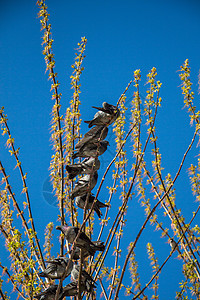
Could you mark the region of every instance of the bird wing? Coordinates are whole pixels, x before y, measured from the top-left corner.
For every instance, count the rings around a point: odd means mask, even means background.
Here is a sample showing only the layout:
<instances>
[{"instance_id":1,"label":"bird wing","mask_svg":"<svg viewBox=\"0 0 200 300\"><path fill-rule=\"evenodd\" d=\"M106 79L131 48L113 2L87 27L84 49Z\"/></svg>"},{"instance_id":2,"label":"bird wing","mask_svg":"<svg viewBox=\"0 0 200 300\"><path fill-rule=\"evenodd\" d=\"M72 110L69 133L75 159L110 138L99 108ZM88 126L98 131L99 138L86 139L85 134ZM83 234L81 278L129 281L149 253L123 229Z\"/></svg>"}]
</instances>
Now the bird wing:
<instances>
[{"instance_id":1,"label":"bird wing","mask_svg":"<svg viewBox=\"0 0 200 300\"><path fill-rule=\"evenodd\" d=\"M79 238L88 244L92 245L91 244L93 245L92 241L91 241L87 235L83 232L81 232Z\"/></svg>"},{"instance_id":2,"label":"bird wing","mask_svg":"<svg viewBox=\"0 0 200 300\"><path fill-rule=\"evenodd\" d=\"M40 299L41 296L49 294L48 295L54 294L54 296L57 289L58 285L53 285L49 287L39 294L34 296L36 298Z\"/></svg>"},{"instance_id":3,"label":"bird wing","mask_svg":"<svg viewBox=\"0 0 200 300\"><path fill-rule=\"evenodd\" d=\"M51 264L60 265L61 263L61 262L60 258L56 258L54 259L45 261L46 263Z\"/></svg>"},{"instance_id":4,"label":"bird wing","mask_svg":"<svg viewBox=\"0 0 200 300\"><path fill-rule=\"evenodd\" d=\"M101 127L104 127L102 126L96 126L92 128L83 136L86 137L94 137L100 130L101 132Z\"/></svg>"},{"instance_id":5,"label":"bird wing","mask_svg":"<svg viewBox=\"0 0 200 300\"><path fill-rule=\"evenodd\" d=\"M84 138L79 141L75 146L75 149L79 149L85 145L88 141L88 139L89 141L91 137L87 138L84 137Z\"/></svg>"},{"instance_id":6,"label":"bird wing","mask_svg":"<svg viewBox=\"0 0 200 300\"><path fill-rule=\"evenodd\" d=\"M87 176L85 176L81 178L80 177L79 181L76 182L75 187L76 188L77 187L84 186L89 183L89 181L87 178L83 178Z\"/></svg>"},{"instance_id":7,"label":"bird wing","mask_svg":"<svg viewBox=\"0 0 200 300\"><path fill-rule=\"evenodd\" d=\"M82 139L77 143L75 147L76 149L80 149L82 147L87 143L93 140L94 139L96 139L96 135L100 134L99 133L100 130L101 132L101 128L99 126L95 126L84 135L83 139Z\"/></svg>"},{"instance_id":8,"label":"bird wing","mask_svg":"<svg viewBox=\"0 0 200 300\"><path fill-rule=\"evenodd\" d=\"M47 265L47 269L46 267L45 273L50 274L51 274L57 271L57 265L54 263L50 263Z\"/></svg>"},{"instance_id":9,"label":"bird wing","mask_svg":"<svg viewBox=\"0 0 200 300\"><path fill-rule=\"evenodd\" d=\"M89 273L84 270L82 270L82 274L84 277L84 278L89 280L94 283L95 283L94 279L88 274Z\"/></svg>"}]
</instances>

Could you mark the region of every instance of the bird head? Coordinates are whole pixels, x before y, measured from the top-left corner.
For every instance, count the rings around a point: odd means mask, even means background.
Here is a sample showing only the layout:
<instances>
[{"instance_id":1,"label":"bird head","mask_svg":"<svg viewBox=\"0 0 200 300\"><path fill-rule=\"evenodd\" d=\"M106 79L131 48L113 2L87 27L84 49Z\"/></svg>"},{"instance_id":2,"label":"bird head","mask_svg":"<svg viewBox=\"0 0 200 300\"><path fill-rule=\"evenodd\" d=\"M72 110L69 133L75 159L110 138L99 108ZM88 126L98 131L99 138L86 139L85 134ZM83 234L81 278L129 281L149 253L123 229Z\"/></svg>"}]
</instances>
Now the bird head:
<instances>
[{"instance_id":1,"label":"bird head","mask_svg":"<svg viewBox=\"0 0 200 300\"><path fill-rule=\"evenodd\" d=\"M66 223L66 225L62 225L56 226L56 229L62 231L64 234L65 232L68 228L69 227Z\"/></svg>"},{"instance_id":2,"label":"bird head","mask_svg":"<svg viewBox=\"0 0 200 300\"><path fill-rule=\"evenodd\" d=\"M109 142L105 140L103 141L101 141L104 145L109 146L110 146Z\"/></svg>"}]
</instances>

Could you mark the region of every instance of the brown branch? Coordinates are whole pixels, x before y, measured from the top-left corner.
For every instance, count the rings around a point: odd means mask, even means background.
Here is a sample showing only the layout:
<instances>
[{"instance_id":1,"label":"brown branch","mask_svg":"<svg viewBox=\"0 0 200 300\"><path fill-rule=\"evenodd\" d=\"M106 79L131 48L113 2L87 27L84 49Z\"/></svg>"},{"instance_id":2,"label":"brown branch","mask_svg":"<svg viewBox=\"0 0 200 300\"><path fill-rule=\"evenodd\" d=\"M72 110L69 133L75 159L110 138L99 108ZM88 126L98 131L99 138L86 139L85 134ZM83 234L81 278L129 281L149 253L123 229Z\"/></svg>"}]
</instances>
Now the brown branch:
<instances>
[{"instance_id":1,"label":"brown branch","mask_svg":"<svg viewBox=\"0 0 200 300\"><path fill-rule=\"evenodd\" d=\"M9 272L8 273L7 267L4 267L0 262L0 266L3 270L3 272L5 272L8 276L13 285L14 289L16 289L19 294L23 299L27 299L18 288L16 285L16 284L13 279Z\"/></svg>"},{"instance_id":2,"label":"brown branch","mask_svg":"<svg viewBox=\"0 0 200 300\"><path fill-rule=\"evenodd\" d=\"M95 202L94 201L89 212L88 213L81 226L79 229L79 231L73 243L71 250L72 250L71 255L72 258L75 251L76 240L79 238L81 232L90 216L92 214ZM66 268L65 272L59 283L56 294L55 300L58 300L59 295L62 283L64 279L65 274L66 274L69 267L69 262ZM105 178L106 175L110 167L115 160L116 158L119 154L125 143L123 143L123 144L119 150L115 157L112 161L104 174L104 177ZM134 128L131 128L128 133L126 137L127 139L131 132L131 130ZM98 190L95 199L96 200L98 195ZM102 180L101 186L102 184L104 179ZM100 186L99 189L100 191Z\"/></svg>"},{"instance_id":3,"label":"brown branch","mask_svg":"<svg viewBox=\"0 0 200 300\"><path fill-rule=\"evenodd\" d=\"M177 249L177 247L173 248L175 249L172 249L170 253L161 266L157 271L152 277L150 280L140 292L134 297L131 299L133 300L137 299L151 283L158 274L162 269L172 255ZM194 214L188 226L189 227L196 216L198 211L200 207L200 205L197 210L196 214ZM177 246L180 241L181 241L184 236L184 235L187 230L187 227L184 232L183 232L181 237L179 239L177 243Z\"/></svg>"},{"instance_id":4,"label":"brown branch","mask_svg":"<svg viewBox=\"0 0 200 300\"><path fill-rule=\"evenodd\" d=\"M127 193L121 208L118 213L113 223L113 225L109 232L107 239L105 244L106 244L110 236L110 235L112 231L112 236L108 246L104 254L104 256L99 267L95 276L95 278L98 274L102 265L106 255L109 247L110 247L111 243L112 240L118 226L122 216L123 216L125 207L126 207L129 197L131 193L136 176L142 162L144 154L146 149L151 135L151 131L150 131L146 140L144 148L138 162L138 165L135 166L135 169L133 177L129 188L128 193ZM154 114L153 123L154 124L157 112L157 109L156 109ZM94 268L94 270L98 263L98 262L101 258L102 254L101 254L98 261L97 260L96 265ZM113 229L117 220L118 219L117 225L116 226L114 231ZM133 126L135 127L136 126L136 122ZM158 99L157 97L157 101L158 103ZM119 284L118 287L119 289ZM98 191L97 192L98 194ZM119 290L118 291L119 293Z\"/></svg>"},{"instance_id":5,"label":"brown branch","mask_svg":"<svg viewBox=\"0 0 200 300\"><path fill-rule=\"evenodd\" d=\"M97 276L99 272L109 248L112 240L116 231L120 221L124 213L124 210L126 206L131 193L136 176L142 162L144 154L148 144L150 138L151 132L149 132L144 148L141 155L137 166L135 166L134 174L128 191L125 198L121 208L118 213L114 221L111 229L110 230L106 241L105 244L106 245L110 237L110 236L112 232L112 236L107 249L106 249L105 253L97 272L95 276ZM97 260L95 268L96 267L102 255L103 254L101 254L98 261ZM131 129L135 127L136 125L135 123ZM155 122L156 113L154 116L154 120ZM116 228L115 225L116 221L117 223ZM114 229L115 226L115 231ZM118 219L118 223L117 221ZM130 131L129 132L130 134ZM98 191L97 192L98 194ZM97 199L97 196L96 197Z\"/></svg>"},{"instance_id":6,"label":"brown branch","mask_svg":"<svg viewBox=\"0 0 200 300\"><path fill-rule=\"evenodd\" d=\"M40 260L38 254L36 250L36 248L33 241L32 240L30 236L29 228L26 220L24 216L24 212L22 211L21 210L15 198L14 193L13 193L10 185L8 179L8 177L3 166L1 160L0 163L0 170L2 173L4 177L4 179L6 183L6 188L8 191L12 199L14 207L17 209L18 213L21 218L22 222L22 224L24 227L31 243L33 243L33 247L36 259L42 270L43 270L44 267L45 269L45 265L43 265L44 261L43 262L41 265Z\"/></svg>"},{"instance_id":7,"label":"brown branch","mask_svg":"<svg viewBox=\"0 0 200 300\"><path fill-rule=\"evenodd\" d=\"M47 68L48 71L49 69L49 77L52 81L53 83L52 88L54 92L53 98L55 99L55 103L54 108L55 106L56 123L57 129L53 129L57 133L56 137L56 141L58 142L59 147L58 152L59 150L59 155L60 163L59 167L60 185L60 194L58 197L60 206L61 220L61 225L64 225L65 220L64 209L63 198L64 200L64 160L63 153L62 136L61 119L59 111L60 111L60 96L58 93L58 81L57 83L56 78L57 74L54 71L54 63L52 51L52 40L50 40L50 36L51 34L50 30L50 26L48 23L48 16L44 2L40 3L38 0L37 4L43 9L43 15L42 13L43 21L42 28L45 29L45 36L44 43L46 43L45 51L46 57L45 55L45 60ZM63 255L64 241L63 237L62 239L61 237L61 242L60 253L61 257Z\"/></svg>"},{"instance_id":8,"label":"brown branch","mask_svg":"<svg viewBox=\"0 0 200 300\"><path fill-rule=\"evenodd\" d=\"M45 265L42 253L37 235L35 228L34 221L32 214L31 208L29 195L28 190L28 188L26 184L25 176L22 169L21 163L18 158L17 152L15 149L14 144L12 140L10 131L7 123L5 117L4 117L2 112L0 110L0 115L6 128L8 136L9 136L10 144L12 149L12 153L13 153L17 162L17 165L20 172L21 177L23 184L23 191L25 191L25 193L27 201L29 215L29 219L31 223L32 229L34 233L34 236L39 253L41 261L42 268L45 268ZM21 214L20 214L21 216L23 215Z\"/></svg>"},{"instance_id":9,"label":"brown branch","mask_svg":"<svg viewBox=\"0 0 200 300\"><path fill-rule=\"evenodd\" d=\"M8 242L9 240L9 236L5 229L3 227L1 223L0 225L0 230L4 236L4 237ZM14 253L15 257L14 256L15 262L17 259L20 263L21 261L21 259L18 253L14 247L13 249ZM41 278L39 277L38 272L35 268L34 266L33 268L34 270L38 279L43 285L44 287L44 284ZM23 253L24 259L26 258L28 261L29 259L26 253ZM46 281L49 282L49 279ZM16 268L15 271L17 272ZM20 250L23 251L23 249Z\"/></svg>"},{"instance_id":10,"label":"brown branch","mask_svg":"<svg viewBox=\"0 0 200 300\"><path fill-rule=\"evenodd\" d=\"M118 105L119 105L122 98L125 94L129 88L132 83L132 79L128 84L124 91L118 100L116 107L118 107Z\"/></svg>"},{"instance_id":11,"label":"brown branch","mask_svg":"<svg viewBox=\"0 0 200 300\"><path fill-rule=\"evenodd\" d=\"M108 295L107 297L106 291L103 285L102 281L100 277L98 277L98 279L100 283L104 296L106 300L108 300Z\"/></svg>"},{"instance_id":12,"label":"brown branch","mask_svg":"<svg viewBox=\"0 0 200 300\"><path fill-rule=\"evenodd\" d=\"M156 163L156 167L159 178L163 188L164 192L166 192L166 188L162 178L161 172L159 168L158 169L157 152L156 150L157 148L155 136L153 131L152 130L152 134L154 141L155 153ZM200 278L200 274L198 269L197 266L200 268L199 262L198 261L188 240L186 235L184 233L184 237L186 244L190 250L192 255L194 258L194 262L195 266L197 263L196 270L196 271L198 274L199 280ZM175 219L178 225L177 231L178 229L179 233L183 233L183 230L178 217L171 202L169 195L167 193L167 199L170 205L170 207L173 213ZM189 260L192 260L184 244L183 246L185 251L187 255ZM198 133L198 130L196 130L193 137L192 141L192 145L193 143L195 138Z\"/></svg>"},{"instance_id":13,"label":"brown branch","mask_svg":"<svg viewBox=\"0 0 200 300\"><path fill-rule=\"evenodd\" d=\"M1 288L0 289L0 296L1 296L3 300L7 300L6 299Z\"/></svg>"},{"instance_id":14,"label":"brown branch","mask_svg":"<svg viewBox=\"0 0 200 300\"><path fill-rule=\"evenodd\" d=\"M191 142L189 146L184 155L178 170L171 184L168 189L164 194L162 197L153 208L147 217L138 234L125 260L121 275L119 281L118 287L116 292L114 300L116 300L118 296L122 281L125 271L127 265L131 254L136 245L137 242L151 216L152 216L154 212L158 206L165 198L170 191L177 179L179 175L187 155L193 144L197 133L195 131L195 133Z\"/></svg>"}]
</instances>

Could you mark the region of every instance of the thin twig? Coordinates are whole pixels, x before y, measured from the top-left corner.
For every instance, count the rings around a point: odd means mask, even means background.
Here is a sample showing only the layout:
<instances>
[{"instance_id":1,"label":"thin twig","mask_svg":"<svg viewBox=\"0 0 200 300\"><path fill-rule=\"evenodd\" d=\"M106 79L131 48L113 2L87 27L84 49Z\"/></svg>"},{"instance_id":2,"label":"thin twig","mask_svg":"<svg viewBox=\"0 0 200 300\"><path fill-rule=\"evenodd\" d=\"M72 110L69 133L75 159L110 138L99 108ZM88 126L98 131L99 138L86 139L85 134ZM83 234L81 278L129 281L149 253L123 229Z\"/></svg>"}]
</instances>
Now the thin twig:
<instances>
[{"instance_id":1,"label":"thin twig","mask_svg":"<svg viewBox=\"0 0 200 300\"><path fill-rule=\"evenodd\" d=\"M39 265L42 270L45 268L44 260L42 260L42 263L40 263L40 258L39 260L38 254L36 250L36 248L33 241L32 240L30 236L29 228L26 220L24 216L24 212L22 211L21 210L15 198L14 193L13 193L10 185L8 179L8 177L3 166L1 160L0 163L0 170L2 173L4 177L4 179L6 183L6 187L13 201L13 206L16 207L17 210L20 217L21 217L22 223L25 229L30 242L33 243L33 247L36 259L37 259ZM41 257L43 258L43 256Z\"/></svg>"},{"instance_id":2,"label":"thin twig","mask_svg":"<svg viewBox=\"0 0 200 300\"><path fill-rule=\"evenodd\" d=\"M162 269L167 262L175 251L177 250L176 246L174 249L172 249L170 253L163 263L157 271L152 277L150 280L140 292L134 297L131 299L133 300L137 299L151 283L157 275ZM177 244L178 245L184 236L184 235L187 230L188 229L185 229L178 241ZM196 216L197 214L198 213L196 212L195 216L194 214L188 226L189 227ZM198 211L200 207L200 206L199 206L197 211Z\"/></svg>"},{"instance_id":3,"label":"thin twig","mask_svg":"<svg viewBox=\"0 0 200 300\"><path fill-rule=\"evenodd\" d=\"M42 268L45 268L45 265L42 253L37 235L35 228L34 221L32 214L31 208L29 195L28 190L28 188L26 184L26 179L25 181L26 176L24 174L22 169L21 162L19 161L17 153L18 153L18 150L15 150L15 148L7 122L5 116L3 116L3 114L0 110L0 115L5 126L9 137L9 144L11 145L12 151L12 155L13 153L17 162L17 166L20 172L21 177L23 184L23 191L24 191L26 196L28 209L29 215L29 219L31 223L32 229L33 230L36 243L39 253L41 261ZM22 212L20 215L22 216ZM40 263L38 259L39 265ZM29 236L30 238L30 235Z\"/></svg>"},{"instance_id":4,"label":"thin twig","mask_svg":"<svg viewBox=\"0 0 200 300\"><path fill-rule=\"evenodd\" d=\"M27 299L18 288L12 277L8 271L6 266L5 268L0 262L0 266L3 270L3 272L5 272L9 278L13 285L14 289L16 289L19 294L23 299Z\"/></svg>"},{"instance_id":5,"label":"thin twig","mask_svg":"<svg viewBox=\"0 0 200 300\"><path fill-rule=\"evenodd\" d=\"M179 175L187 155L193 144L197 133L195 131L195 133L192 140L185 153L182 160L178 170L171 184L168 188L168 189L164 194L162 197L153 208L147 217L138 234L125 260L124 265L122 269L121 275L119 281L118 287L116 292L114 300L118 299L118 295L121 285L125 270L129 260L131 254L136 245L136 244L146 225L150 218L151 217L158 206L165 198L170 191L177 179Z\"/></svg>"},{"instance_id":6,"label":"thin twig","mask_svg":"<svg viewBox=\"0 0 200 300\"><path fill-rule=\"evenodd\" d=\"M106 300L108 300L108 295L107 297L106 291L103 285L102 281L100 277L98 277L98 279L100 283L104 296Z\"/></svg>"}]
</instances>

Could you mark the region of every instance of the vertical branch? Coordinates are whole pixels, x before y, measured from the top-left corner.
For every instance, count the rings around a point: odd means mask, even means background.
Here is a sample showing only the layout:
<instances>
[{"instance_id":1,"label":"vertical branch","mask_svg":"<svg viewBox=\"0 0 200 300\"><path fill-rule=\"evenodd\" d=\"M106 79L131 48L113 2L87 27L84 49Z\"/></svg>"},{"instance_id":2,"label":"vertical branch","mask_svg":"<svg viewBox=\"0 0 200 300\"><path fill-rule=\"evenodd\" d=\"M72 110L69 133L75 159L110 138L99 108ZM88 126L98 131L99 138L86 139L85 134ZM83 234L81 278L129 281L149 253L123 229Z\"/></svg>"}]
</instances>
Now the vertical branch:
<instances>
[{"instance_id":1,"label":"vertical branch","mask_svg":"<svg viewBox=\"0 0 200 300\"><path fill-rule=\"evenodd\" d=\"M47 6L46 6L44 1L38 1L37 3L40 8L40 11L38 15L41 19L42 30L44 30L43 43L44 47L43 54L45 57L46 67L46 71L48 71L48 76L52 83L51 86L51 90L53 90L52 98L55 102L53 106L52 113L52 123L51 127L52 131L51 138L53 142L53 147L56 153L52 156L52 160L50 166L51 171L51 175L55 192L59 202L61 225L64 225L64 221L65 217L64 212L64 206L63 204L65 195L64 192L64 163L63 150L62 137L63 131L61 125L62 116L60 116L60 102L61 94L58 93L59 84L57 80L57 75L54 70L55 64L54 56L52 50L52 43L53 43L51 31L51 25L48 20ZM63 250L64 242L62 238L61 243L60 254L63 255Z\"/></svg>"},{"instance_id":2,"label":"vertical branch","mask_svg":"<svg viewBox=\"0 0 200 300\"><path fill-rule=\"evenodd\" d=\"M162 178L161 167L161 155L159 154L159 150L157 146L157 138L155 135L155 130L156 129L152 127L151 114L151 110L147 108L147 113L149 117L149 121L150 125L153 129L151 133L152 133L152 141L154 145L154 149L155 161L153 162L157 176L157 180L161 181L161 186L164 193L166 193L167 188ZM182 79L185 83L182 88L183 92L185 96L185 102L186 106L189 106L189 111L191 112L192 110L192 116L191 121L197 118L198 117L194 114L195 108L193 108L192 102L193 96L193 92L190 92L191 88L191 84L188 78L189 76L189 69L185 67L184 68L185 73L181 74L182 75ZM167 207L163 202L162 204L167 212L167 213L172 221L173 226L177 229L179 235L184 232L183 231L181 220L179 214L175 211L174 204L173 204L169 194L167 194L167 201L170 207L171 211L169 214ZM159 91L160 86L161 86L159 82L156 83L155 80L156 72L155 72L150 76L149 77L149 82L151 86L150 90L148 92L148 98L150 102L152 102L155 91ZM191 256L193 256L197 266L199 267L199 264L197 260L189 242L186 235L184 235L184 239L191 253ZM192 260L185 246L186 245L183 245L186 253L190 261ZM199 274L198 268L196 266L195 268L197 273ZM196 134L199 129L199 127L197 127L196 132ZM157 100L159 96L159 92L157 98Z\"/></svg>"},{"instance_id":3,"label":"vertical branch","mask_svg":"<svg viewBox=\"0 0 200 300\"><path fill-rule=\"evenodd\" d=\"M81 40L81 43L78 43L78 47L75 59L75 63L72 65L73 71L71 77L71 81L72 89L74 90L72 99L70 102L70 108L68 113L69 117L67 119L67 113L65 120L66 127L65 128L65 140L68 142L66 146L67 147L65 152L67 157L65 161L69 162L71 158L71 154L75 151L75 140L79 139L80 135L80 125L81 123L79 106L80 102L79 96L81 92L80 91L80 82L79 84L81 74L84 69L82 66L83 61L85 57L84 53L86 48L87 39L84 36ZM74 202L70 197L70 204L71 222L73 226L77 223L76 215L76 211L74 206ZM73 188L73 180L71 183L71 191ZM74 159L72 159L71 163L74 164Z\"/></svg>"},{"instance_id":4,"label":"vertical branch","mask_svg":"<svg viewBox=\"0 0 200 300\"><path fill-rule=\"evenodd\" d=\"M52 233L54 226L52 222L48 223L50 224L47 224L45 231L45 239L44 248L44 252L46 252L45 259L46 260L50 259L51 257L51 250L53 246L52 241L53 233Z\"/></svg>"},{"instance_id":5,"label":"vertical branch","mask_svg":"<svg viewBox=\"0 0 200 300\"><path fill-rule=\"evenodd\" d=\"M22 193L25 193L26 199L26 205L28 209L29 218L37 247L39 252L39 256L38 261L42 268L45 268L44 260L43 257L39 242L35 228L34 221L32 214L31 206L30 201L28 189L26 182L26 178L27 174L24 174L21 164L18 157L19 149L15 149L14 142L14 138L12 138L10 130L7 123L7 117L3 112L3 106L0 110L0 115L1 119L0 124L2 124L5 126L3 130L3 135L6 134L8 135L7 146L12 148L11 149L13 150L10 150L11 155L14 155L15 158L17 163L16 167L18 167L22 181L23 185L23 188ZM2 163L0 163L0 171L3 173L5 182L6 182L6 186L10 194L13 201L14 206L17 208L19 214L22 219L22 222L27 231L30 230L28 227L27 223L22 213L16 200L15 199L8 181L8 177L6 175L5 170L2 165ZM35 253L37 257L36 249ZM28 235L30 239L30 235L28 234Z\"/></svg>"},{"instance_id":6,"label":"vertical branch","mask_svg":"<svg viewBox=\"0 0 200 300\"><path fill-rule=\"evenodd\" d=\"M129 269L132 281L132 286L134 286L134 292L138 290L140 291L141 290L141 286L140 281L138 270L138 264L135 258L135 254L134 251L133 251L130 257L129 265ZM131 292L131 288L128 288L127 290L127 294L129 294ZM131 246L132 248L132 242L131 242L128 248L129 250Z\"/></svg>"},{"instance_id":7,"label":"vertical branch","mask_svg":"<svg viewBox=\"0 0 200 300\"><path fill-rule=\"evenodd\" d=\"M121 148L124 142L125 134L124 128L125 122L125 113L127 109L125 106L126 97L123 95L120 99L119 105L120 113L120 117L116 120L114 129L112 130L115 132L116 136L116 152L118 152ZM108 299L110 300L112 296L113 291L115 288L117 284L117 276L120 266L118 266L119 257L121 252L120 247L120 243L123 233L123 228L125 224L124 218L123 214L121 221L120 222L118 234L116 231L117 243L117 244L114 251L115 257L113 272L109 275L113 275L111 277L110 292ZM121 187L121 194L122 202L123 202L125 197L126 191L126 186L128 182L127 175L126 166L127 162L126 155L126 151L123 149L120 153L118 157L118 161L116 162L115 163L117 171L118 176L114 178L114 183L119 176L118 180L119 179ZM126 213L126 210L124 210L124 214ZM129 83L128 87L131 84ZM120 173L118 172L121 171Z\"/></svg>"},{"instance_id":8,"label":"vertical branch","mask_svg":"<svg viewBox=\"0 0 200 300\"><path fill-rule=\"evenodd\" d=\"M102 185L105 179L105 177L112 164L116 161L117 158L120 154L126 142L129 135L132 131L136 125L135 123L131 128L126 136L120 146L116 146L119 148L115 156L111 162L108 166L103 176L97 192L96 198L97 198L100 191ZM112 187L109 188L109 192L110 194L108 202L110 205L113 193L116 191L116 186L117 180L119 177L119 163L115 163L116 169L116 170L113 175L113 179L114 178ZM131 80L118 100L117 104L117 108L121 102L122 101L123 103L126 98L125 95L132 83L132 80ZM99 233L98 240L99 240L102 234L105 224L107 224L108 220L107 218L106 220L108 213L108 209L107 207L104 218L102 221L102 225ZM120 132L119 134L120 129L118 128L120 123L118 120L115 121L113 130L117 136L117 133L119 136ZM116 136L116 143L118 140L118 139ZM123 123L124 121L124 117L122 121ZM123 112L120 112L120 116L121 114Z\"/></svg>"},{"instance_id":9,"label":"vertical branch","mask_svg":"<svg viewBox=\"0 0 200 300\"><path fill-rule=\"evenodd\" d=\"M134 249L137 243L137 242L141 235L143 231L146 226L147 222L149 221L151 217L154 213L160 203L162 203L162 202L170 191L177 179L180 174L182 168L185 161L186 157L194 142L196 135L196 133L193 138L184 155L178 170L171 184L168 188L167 190L162 197L152 209L141 228L134 242L130 248L130 249L126 257L120 278L117 290L115 296L114 300L116 300L118 296L120 288L121 288L122 280L124 276L125 270L132 252ZM148 138L147 139L148 141ZM143 152L144 154L144 151Z\"/></svg>"},{"instance_id":10,"label":"vertical branch","mask_svg":"<svg viewBox=\"0 0 200 300\"><path fill-rule=\"evenodd\" d=\"M150 242L149 244L148 242L147 246L147 250L149 259L150 259L153 271L156 272L159 270L159 267L157 258L155 257L155 253L153 248ZM158 276L156 276L155 279L155 285L154 283L153 288L155 293L153 297L153 299L159 299L157 292L158 288L158 282L157 284L158 279Z\"/></svg>"}]
</instances>

